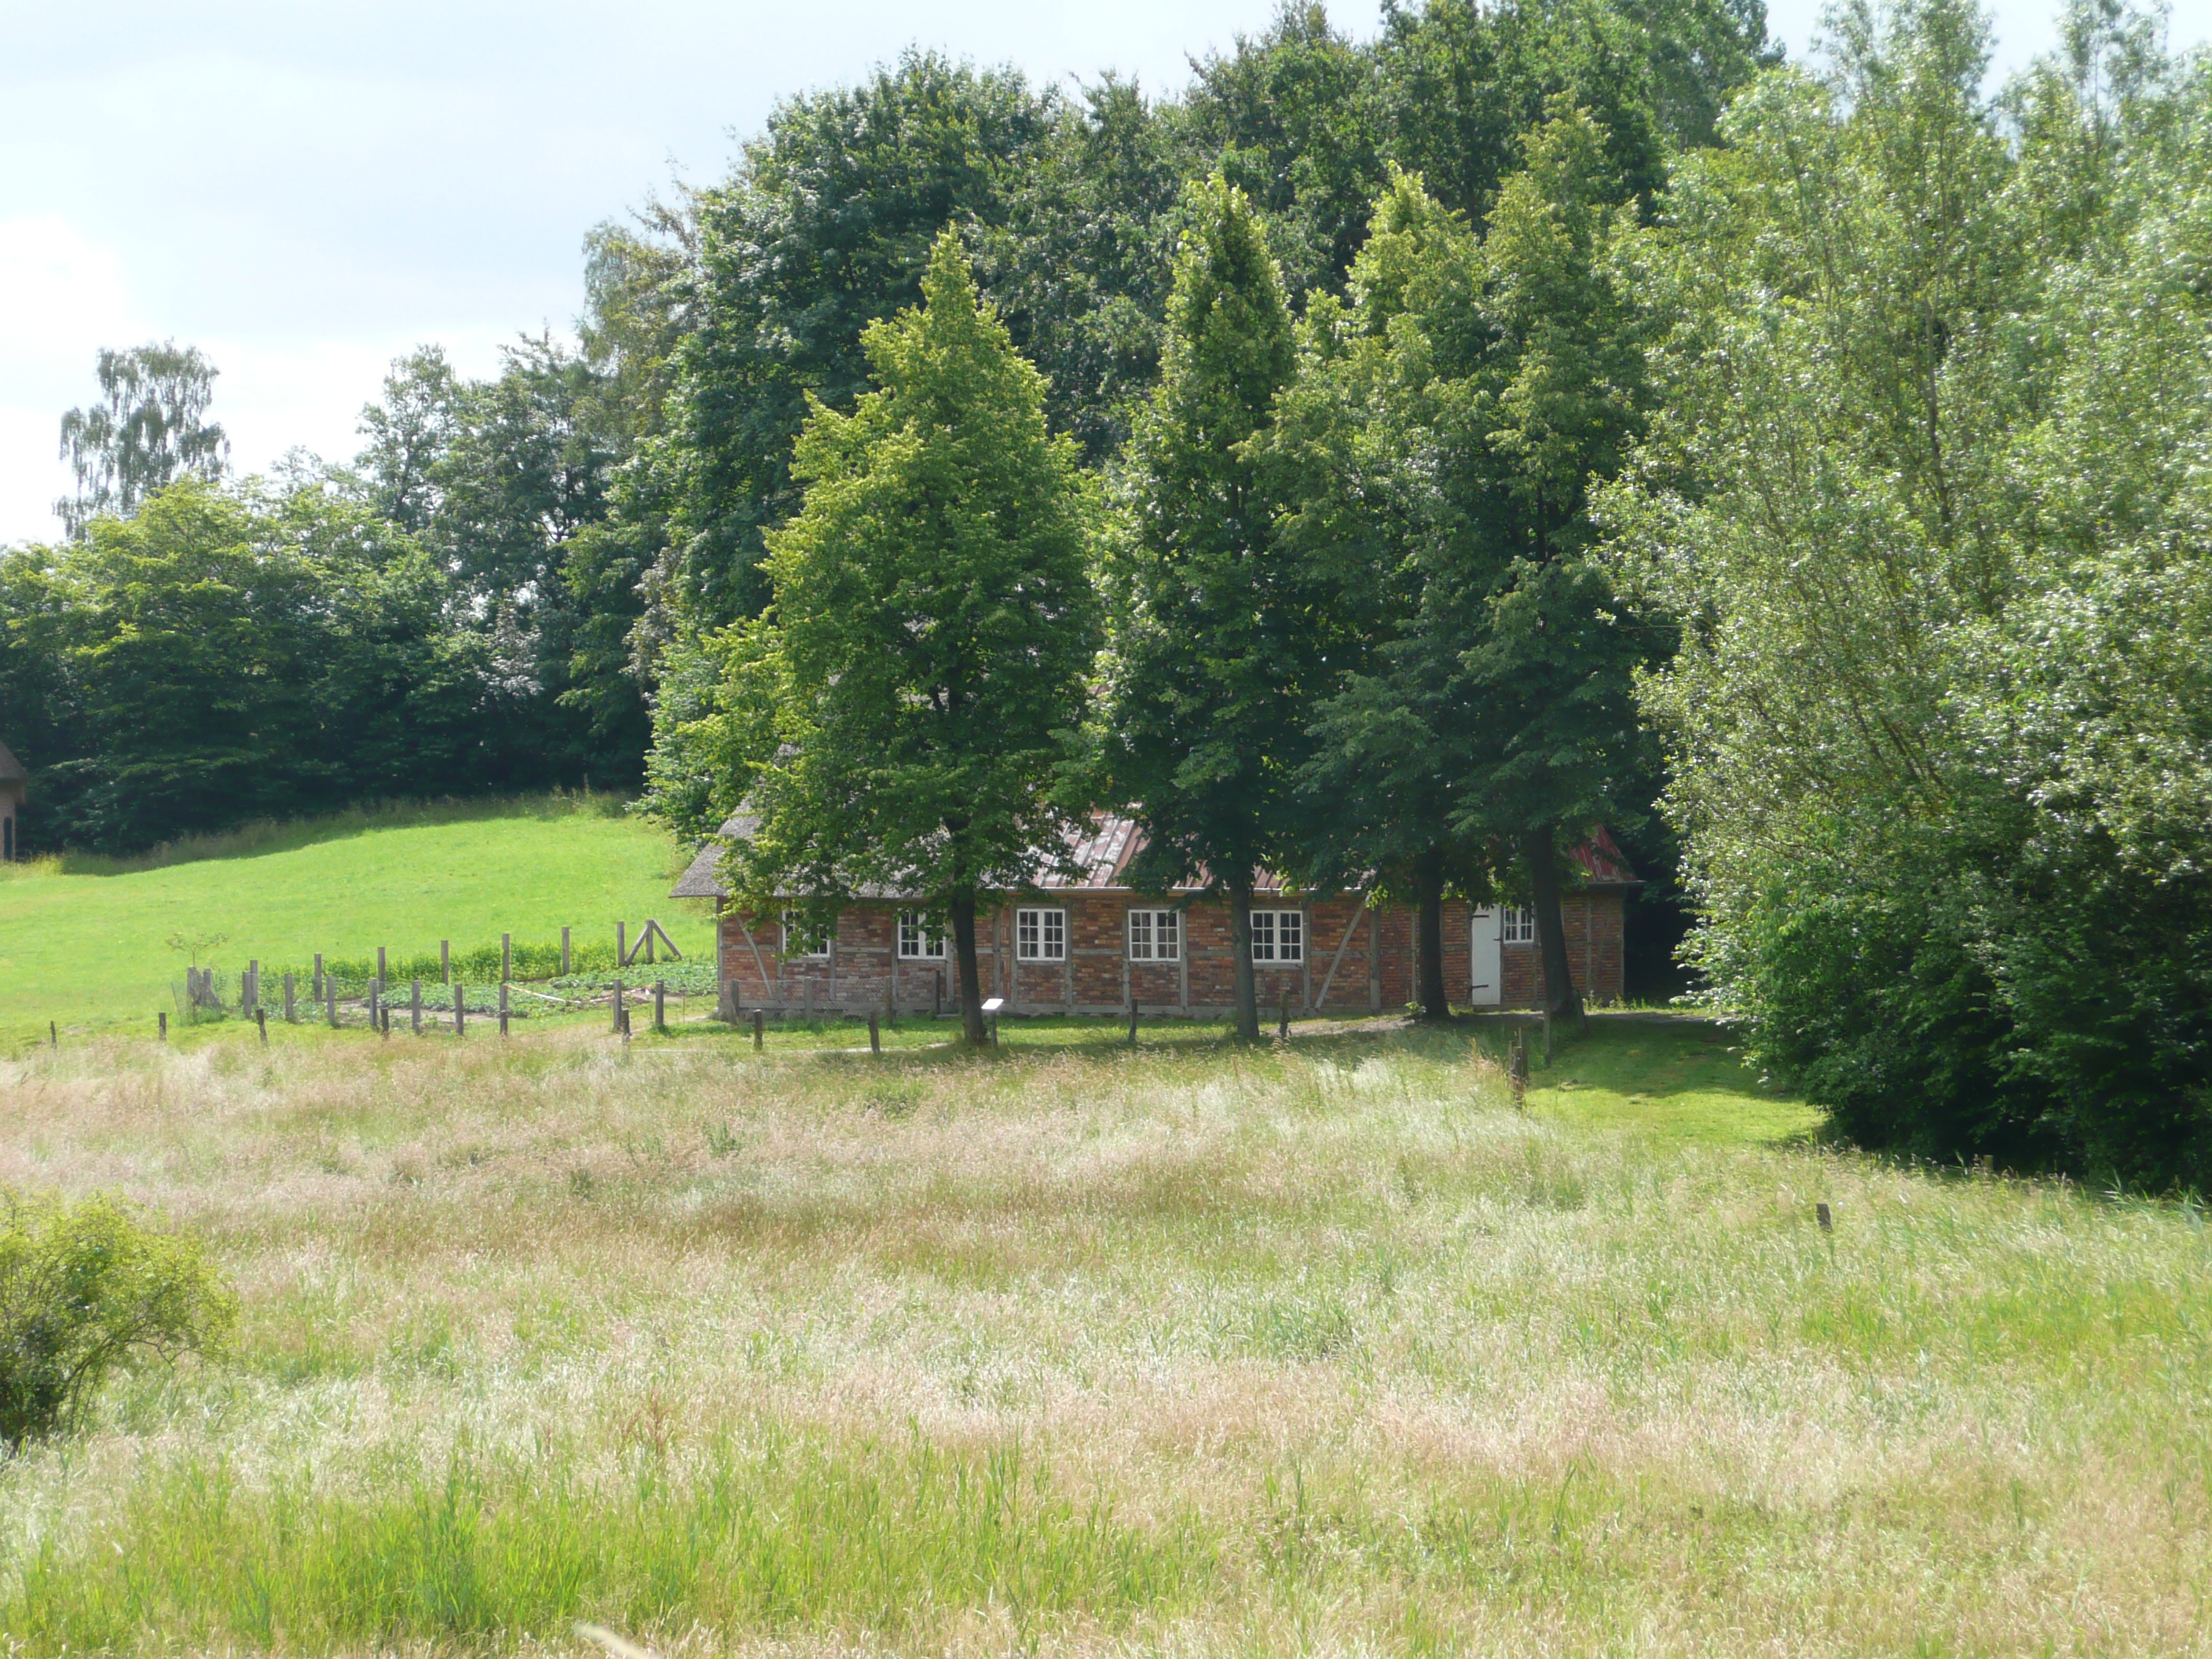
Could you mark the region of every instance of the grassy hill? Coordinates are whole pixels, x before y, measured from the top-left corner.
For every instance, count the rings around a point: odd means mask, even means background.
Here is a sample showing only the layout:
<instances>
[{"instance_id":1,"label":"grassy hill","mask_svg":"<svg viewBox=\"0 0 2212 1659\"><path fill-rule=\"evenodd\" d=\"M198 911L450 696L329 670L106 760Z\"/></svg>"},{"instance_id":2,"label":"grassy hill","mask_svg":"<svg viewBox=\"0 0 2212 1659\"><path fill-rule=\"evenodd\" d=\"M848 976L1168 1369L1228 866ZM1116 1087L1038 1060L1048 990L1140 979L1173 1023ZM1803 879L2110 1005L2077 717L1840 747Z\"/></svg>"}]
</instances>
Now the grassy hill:
<instances>
[{"instance_id":1,"label":"grassy hill","mask_svg":"<svg viewBox=\"0 0 2212 1659\"><path fill-rule=\"evenodd\" d=\"M1181 1024L1124 1047L1111 1024L1018 1023L999 1053L771 1047L706 1022L623 1044L596 1021L380 1042L301 1027L263 1049L235 1023L179 1044L88 1041L0 1061L0 1185L125 1194L206 1243L242 1302L237 1343L222 1358L117 1378L79 1434L0 1458L0 1626L21 1653L580 1654L571 1620L611 1625L667 1654L1348 1655L2204 1653L2212 1567L2212 1262L2200 1210L1987 1175L1904 1167L1809 1142L1813 1113L1763 1091L1701 1023L1610 1016L1538 1073L1518 1112L1497 1062L1504 1020L1429 1030L1351 1021L1248 1050Z\"/></svg>"},{"instance_id":2,"label":"grassy hill","mask_svg":"<svg viewBox=\"0 0 2212 1659\"><path fill-rule=\"evenodd\" d=\"M611 943L617 919L635 930L647 916L659 920L690 957L709 948L710 922L667 894L684 855L668 837L604 797L562 797L356 813L183 844L137 865L68 860L0 867L0 1051L56 1022L68 1033L152 1024L157 1009L174 1009L172 991L198 940L198 960L234 975L249 961L306 964L315 952L360 958L383 945L401 956L496 943L502 932L522 942L553 942L567 925L578 940Z\"/></svg>"}]
</instances>

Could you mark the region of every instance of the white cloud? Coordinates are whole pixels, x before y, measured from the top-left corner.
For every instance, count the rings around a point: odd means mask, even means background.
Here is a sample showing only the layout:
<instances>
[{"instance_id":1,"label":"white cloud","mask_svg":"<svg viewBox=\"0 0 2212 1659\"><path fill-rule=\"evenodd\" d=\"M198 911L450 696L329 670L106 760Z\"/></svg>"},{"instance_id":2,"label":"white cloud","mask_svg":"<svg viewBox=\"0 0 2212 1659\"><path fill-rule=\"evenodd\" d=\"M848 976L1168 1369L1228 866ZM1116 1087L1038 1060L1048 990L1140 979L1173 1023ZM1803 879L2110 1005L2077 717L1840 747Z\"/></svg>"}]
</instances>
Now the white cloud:
<instances>
[{"instance_id":1,"label":"white cloud","mask_svg":"<svg viewBox=\"0 0 2212 1659\"><path fill-rule=\"evenodd\" d=\"M48 538L59 532L52 503L70 487L69 473L58 454L58 416L96 396L95 362L101 347L125 347L165 335L132 296L121 257L56 214L0 220L0 543ZM262 471L298 445L335 460L348 458L357 449L356 423L361 406L376 397L391 361L425 342L441 343L463 374L484 374L496 368L498 345L512 334L473 323L427 324L417 328L362 337L312 338L217 334L191 338L220 369L212 412L231 437L234 471Z\"/></svg>"},{"instance_id":2,"label":"white cloud","mask_svg":"<svg viewBox=\"0 0 2212 1659\"><path fill-rule=\"evenodd\" d=\"M99 347L131 343L142 337L145 325L131 307L123 261L115 252L95 243L58 214L45 214L0 220L0 542L52 535L52 501L67 488L70 476L58 457L58 422L63 410L86 398Z\"/></svg>"}]
</instances>

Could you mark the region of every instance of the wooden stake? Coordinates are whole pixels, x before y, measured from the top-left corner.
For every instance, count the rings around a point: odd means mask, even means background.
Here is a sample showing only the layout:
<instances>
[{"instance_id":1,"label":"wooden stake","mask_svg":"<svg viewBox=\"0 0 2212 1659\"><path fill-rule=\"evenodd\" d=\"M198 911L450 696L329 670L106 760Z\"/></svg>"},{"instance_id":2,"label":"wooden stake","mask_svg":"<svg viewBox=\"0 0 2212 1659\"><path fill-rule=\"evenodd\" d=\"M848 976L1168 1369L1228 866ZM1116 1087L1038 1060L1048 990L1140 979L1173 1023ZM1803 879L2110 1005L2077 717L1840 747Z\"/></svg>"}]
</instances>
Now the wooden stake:
<instances>
[{"instance_id":1,"label":"wooden stake","mask_svg":"<svg viewBox=\"0 0 2212 1659\"><path fill-rule=\"evenodd\" d=\"M411 980L410 1013L410 1024L412 1033L419 1036L422 1027L422 981L418 978Z\"/></svg>"},{"instance_id":2,"label":"wooden stake","mask_svg":"<svg viewBox=\"0 0 2212 1659\"><path fill-rule=\"evenodd\" d=\"M878 1018L872 1009L868 1015L868 1028L871 1052L878 1056L882 1053Z\"/></svg>"},{"instance_id":3,"label":"wooden stake","mask_svg":"<svg viewBox=\"0 0 2212 1659\"><path fill-rule=\"evenodd\" d=\"M1129 1009L1128 1042L1133 1048L1138 1045L1139 1007L1133 1002Z\"/></svg>"},{"instance_id":4,"label":"wooden stake","mask_svg":"<svg viewBox=\"0 0 2212 1659\"><path fill-rule=\"evenodd\" d=\"M499 988L498 1013L500 1035L503 1037L508 1035L509 1007L509 987L503 981Z\"/></svg>"},{"instance_id":5,"label":"wooden stake","mask_svg":"<svg viewBox=\"0 0 2212 1659\"><path fill-rule=\"evenodd\" d=\"M167 1037L167 1016L166 1011L157 1012L158 1030L157 1040L166 1044Z\"/></svg>"},{"instance_id":6,"label":"wooden stake","mask_svg":"<svg viewBox=\"0 0 2212 1659\"><path fill-rule=\"evenodd\" d=\"M752 1014L752 1031L754 1046L757 1052L764 1048L764 1010L757 1008Z\"/></svg>"},{"instance_id":7,"label":"wooden stake","mask_svg":"<svg viewBox=\"0 0 2212 1659\"><path fill-rule=\"evenodd\" d=\"M257 1006L254 1012L261 1046L265 1048L268 1044L265 1009Z\"/></svg>"},{"instance_id":8,"label":"wooden stake","mask_svg":"<svg viewBox=\"0 0 2212 1659\"><path fill-rule=\"evenodd\" d=\"M464 1036L465 1026L465 988L463 984L456 983L453 985L454 1033L457 1038Z\"/></svg>"},{"instance_id":9,"label":"wooden stake","mask_svg":"<svg viewBox=\"0 0 2212 1659\"><path fill-rule=\"evenodd\" d=\"M296 1023L295 986L294 975L289 972L283 975L283 982L284 1011L283 1018L287 1024Z\"/></svg>"},{"instance_id":10,"label":"wooden stake","mask_svg":"<svg viewBox=\"0 0 2212 1659\"><path fill-rule=\"evenodd\" d=\"M334 978L326 975L322 976L322 988L325 1002L327 1020L331 1028L336 1029L339 1024L336 1004L337 999Z\"/></svg>"},{"instance_id":11,"label":"wooden stake","mask_svg":"<svg viewBox=\"0 0 2212 1659\"><path fill-rule=\"evenodd\" d=\"M502 985L512 979L512 941L510 933L501 933L501 978Z\"/></svg>"},{"instance_id":12,"label":"wooden stake","mask_svg":"<svg viewBox=\"0 0 2212 1659\"><path fill-rule=\"evenodd\" d=\"M653 995L653 1029L658 1033L665 1033L666 1030L665 1013L665 981L658 981L654 982Z\"/></svg>"},{"instance_id":13,"label":"wooden stake","mask_svg":"<svg viewBox=\"0 0 2212 1659\"><path fill-rule=\"evenodd\" d=\"M624 988L622 981L618 979L613 982L613 1030L619 1033L626 1030L624 995Z\"/></svg>"},{"instance_id":14,"label":"wooden stake","mask_svg":"<svg viewBox=\"0 0 2212 1659\"><path fill-rule=\"evenodd\" d=\"M377 965L376 980L380 986L388 981L388 975L386 947L380 945L377 948L376 958Z\"/></svg>"}]
</instances>

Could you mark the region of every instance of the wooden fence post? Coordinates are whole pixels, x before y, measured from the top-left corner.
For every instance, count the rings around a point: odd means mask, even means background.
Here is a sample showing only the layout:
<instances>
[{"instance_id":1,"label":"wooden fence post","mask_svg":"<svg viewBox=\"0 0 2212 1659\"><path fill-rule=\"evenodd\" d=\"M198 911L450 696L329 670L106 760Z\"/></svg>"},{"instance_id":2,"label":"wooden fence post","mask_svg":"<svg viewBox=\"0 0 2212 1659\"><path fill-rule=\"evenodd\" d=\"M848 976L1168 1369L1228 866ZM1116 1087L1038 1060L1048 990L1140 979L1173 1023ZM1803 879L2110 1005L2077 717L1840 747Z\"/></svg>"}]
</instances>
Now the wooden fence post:
<instances>
[{"instance_id":1,"label":"wooden fence post","mask_svg":"<svg viewBox=\"0 0 2212 1659\"><path fill-rule=\"evenodd\" d=\"M265 1009L257 1004L254 1012L260 1045L265 1048L268 1044Z\"/></svg>"},{"instance_id":2,"label":"wooden fence post","mask_svg":"<svg viewBox=\"0 0 2212 1659\"><path fill-rule=\"evenodd\" d=\"M422 1026L422 981L418 977L411 980L410 1010L410 1024L412 1033L419 1036Z\"/></svg>"},{"instance_id":3,"label":"wooden fence post","mask_svg":"<svg viewBox=\"0 0 2212 1659\"><path fill-rule=\"evenodd\" d=\"M879 1056L882 1051L878 1013L872 1010L868 1016L868 1028L871 1053Z\"/></svg>"},{"instance_id":4,"label":"wooden fence post","mask_svg":"<svg viewBox=\"0 0 2212 1659\"><path fill-rule=\"evenodd\" d=\"M752 1025L753 1044L757 1053L764 1048L764 1010L757 1007L752 1015Z\"/></svg>"},{"instance_id":5,"label":"wooden fence post","mask_svg":"<svg viewBox=\"0 0 2212 1659\"><path fill-rule=\"evenodd\" d=\"M665 1015L665 985L664 981L657 980L654 984L653 994L653 1029L658 1033L665 1033L667 1028Z\"/></svg>"},{"instance_id":6,"label":"wooden fence post","mask_svg":"<svg viewBox=\"0 0 2212 1659\"><path fill-rule=\"evenodd\" d=\"M508 1033L509 1006L509 988L507 983L503 981L499 988L498 1015L500 1033L504 1038Z\"/></svg>"},{"instance_id":7,"label":"wooden fence post","mask_svg":"<svg viewBox=\"0 0 2212 1659\"><path fill-rule=\"evenodd\" d=\"M512 934L503 933L501 936L501 979L503 985L512 978Z\"/></svg>"},{"instance_id":8,"label":"wooden fence post","mask_svg":"<svg viewBox=\"0 0 2212 1659\"><path fill-rule=\"evenodd\" d=\"M167 1016L166 1011L159 1011L157 1014L158 1029L157 1040L166 1044L167 1037Z\"/></svg>"},{"instance_id":9,"label":"wooden fence post","mask_svg":"<svg viewBox=\"0 0 2212 1659\"><path fill-rule=\"evenodd\" d=\"M335 979L326 975L322 978L322 989L325 1002L327 1022L331 1028L336 1029L338 1024Z\"/></svg>"},{"instance_id":10,"label":"wooden fence post","mask_svg":"<svg viewBox=\"0 0 2212 1659\"><path fill-rule=\"evenodd\" d=\"M294 975L289 972L283 976L284 1021L287 1024L296 1023L295 988Z\"/></svg>"},{"instance_id":11,"label":"wooden fence post","mask_svg":"<svg viewBox=\"0 0 2212 1659\"><path fill-rule=\"evenodd\" d=\"M315 952L313 961L313 1000L319 1001L323 1000L325 973L323 952Z\"/></svg>"},{"instance_id":12,"label":"wooden fence post","mask_svg":"<svg viewBox=\"0 0 2212 1659\"><path fill-rule=\"evenodd\" d=\"M1138 1044L1139 1006L1133 1000L1129 1012L1128 1042L1130 1046L1134 1047Z\"/></svg>"},{"instance_id":13,"label":"wooden fence post","mask_svg":"<svg viewBox=\"0 0 2212 1659\"><path fill-rule=\"evenodd\" d=\"M386 947L380 945L377 948L376 958L377 969L375 978L380 988L388 981Z\"/></svg>"},{"instance_id":14,"label":"wooden fence post","mask_svg":"<svg viewBox=\"0 0 2212 1659\"><path fill-rule=\"evenodd\" d=\"M464 1036L465 1026L465 986L456 981L452 987L453 1003L453 1030L457 1038Z\"/></svg>"},{"instance_id":15,"label":"wooden fence post","mask_svg":"<svg viewBox=\"0 0 2212 1659\"><path fill-rule=\"evenodd\" d=\"M258 959L250 959L246 976L247 982L242 998L242 1009L258 1010L260 1006L258 972Z\"/></svg>"},{"instance_id":16,"label":"wooden fence post","mask_svg":"<svg viewBox=\"0 0 2212 1659\"><path fill-rule=\"evenodd\" d=\"M653 966L656 962L654 933L656 925L653 920L648 918L642 935L641 943L647 963Z\"/></svg>"},{"instance_id":17,"label":"wooden fence post","mask_svg":"<svg viewBox=\"0 0 2212 1659\"><path fill-rule=\"evenodd\" d=\"M619 1033L624 1030L624 988L622 981L618 978L613 982L612 1012L612 1030Z\"/></svg>"}]
</instances>

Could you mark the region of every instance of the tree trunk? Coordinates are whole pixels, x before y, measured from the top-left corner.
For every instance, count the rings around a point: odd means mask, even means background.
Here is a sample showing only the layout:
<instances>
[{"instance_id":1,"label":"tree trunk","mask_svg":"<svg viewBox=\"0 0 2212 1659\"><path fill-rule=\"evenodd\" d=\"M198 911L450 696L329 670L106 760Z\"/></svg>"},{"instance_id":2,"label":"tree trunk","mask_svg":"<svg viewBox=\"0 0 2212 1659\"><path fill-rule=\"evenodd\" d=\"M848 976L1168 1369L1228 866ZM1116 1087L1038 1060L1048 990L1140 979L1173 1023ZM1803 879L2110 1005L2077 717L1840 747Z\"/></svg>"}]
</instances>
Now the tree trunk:
<instances>
[{"instance_id":1,"label":"tree trunk","mask_svg":"<svg viewBox=\"0 0 2212 1659\"><path fill-rule=\"evenodd\" d=\"M1553 828L1548 826L1523 835L1520 848L1529 878L1543 974L1545 1008L1555 1018L1565 1018L1578 1030L1583 1023L1582 1000L1573 984L1565 933Z\"/></svg>"},{"instance_id":2,"label":"tree trunk","mask_svg":"<svg viewBox=\"0 0 2212 1659\"><path fill-rule=\"evenodd\" d=\"M976 901L973 891L955 895L950 908L956 959L963 1041L969 1048L980 1048L988 1041L988 1030L981 1006L981 990L976 951Z\"/></svg>"},{"instance_id":3,"label":"tree trunk","mask_svg":"<svg viewBox=\"0 0 2212 1659\"><path fill-rule=\"evenodd\" d=\"M1252 889L1249 874L1242 881L1232 884L1230 890L1235 1000L1236 1033L1241 1040L1255 1042L1261 1038L1256 996L1256 979L1252 956L1251 928Z\"/></svg>"},{"instance_id":4,"label":"tree trunk","mask_svg":"<svg viewBox=\"0 0 2212 1659\"><path fill-rule=\"evenodd\" d=\"M1418 904L1418 929L1415 1000L1423 1019L1448 1020L1449 1011L1444 976L1443 927L1444 876L1444 859L1442 848L1432 848L1415 860L1413 872Z\"/></svg>"}]
</instances>

